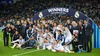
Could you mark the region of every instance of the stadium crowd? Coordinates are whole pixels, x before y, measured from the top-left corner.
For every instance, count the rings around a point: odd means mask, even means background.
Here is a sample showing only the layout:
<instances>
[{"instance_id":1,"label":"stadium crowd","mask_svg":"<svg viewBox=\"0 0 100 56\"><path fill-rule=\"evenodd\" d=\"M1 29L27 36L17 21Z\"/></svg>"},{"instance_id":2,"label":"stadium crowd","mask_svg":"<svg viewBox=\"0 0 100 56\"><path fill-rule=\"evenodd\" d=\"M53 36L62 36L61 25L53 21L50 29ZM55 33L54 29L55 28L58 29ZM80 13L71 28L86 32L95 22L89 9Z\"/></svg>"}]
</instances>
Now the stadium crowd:
<instances>
[{"instance_id":1,"label":"stadium crowd","mask_svg":"<svg viewBox=\"0 0 100 56\"><path fill-rule=\"evenodd\" d=\"M77 0L73 1L74 0L22 0L15 3L5 4L0 4L0 22L2 22L7 19L20 19L24 17L25 18L30 18L36 13L42 10L54 7L69 7L77 10L85 14L91 18L91 20L92 18L94 22L100 27L100 4L99 3L100 1L96 1L92 0L88 1L90 0L79 0L81 1Z\"/></svg>"}]
</instances>

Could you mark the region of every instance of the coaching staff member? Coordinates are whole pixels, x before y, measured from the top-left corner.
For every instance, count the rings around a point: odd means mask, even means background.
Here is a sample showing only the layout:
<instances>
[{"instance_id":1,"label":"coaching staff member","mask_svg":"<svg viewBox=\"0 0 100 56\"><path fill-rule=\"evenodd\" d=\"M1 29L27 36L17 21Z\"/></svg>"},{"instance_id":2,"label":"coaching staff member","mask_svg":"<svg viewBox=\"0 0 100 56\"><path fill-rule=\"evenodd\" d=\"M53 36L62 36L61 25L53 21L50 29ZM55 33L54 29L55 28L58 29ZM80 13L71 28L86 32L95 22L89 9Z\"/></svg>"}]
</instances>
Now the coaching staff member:
<instances>
[{"instance_id":1,"label":"coaching staff member","mask_svg":"<svg viewBox=\"0 0 100 56\"><path fill-rule=\"evenodd\" d=\"M9 35L11 31L11 28L9 22L3 30L2 29L3 33L3 36L4 46L8 46L9 40Z\"/></svg>"},{"instance_id":2,"label":"coaching staff member","mask_svg":"<svg viewBox=\"0 0 100 56\"><path fill-rule=\"evenodd\" d=\"M84 34L84 44L85 42L84 46L84 50L88 52L91 52L92 50L92 34L93 30L91 25L86 21L88 20L84 20L84 26L83 24Z\"/></svg>"}]
</instances>

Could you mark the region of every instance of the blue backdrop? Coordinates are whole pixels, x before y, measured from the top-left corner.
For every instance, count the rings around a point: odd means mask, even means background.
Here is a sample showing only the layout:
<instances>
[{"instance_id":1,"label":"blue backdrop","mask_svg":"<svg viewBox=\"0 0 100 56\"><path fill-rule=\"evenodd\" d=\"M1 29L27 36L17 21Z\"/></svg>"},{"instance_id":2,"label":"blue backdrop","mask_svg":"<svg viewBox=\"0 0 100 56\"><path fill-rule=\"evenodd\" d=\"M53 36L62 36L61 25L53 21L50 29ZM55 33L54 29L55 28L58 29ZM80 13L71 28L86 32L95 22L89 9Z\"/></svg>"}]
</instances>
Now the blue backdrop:
<instances>
[{"instance_id":1,"label":"blue backdrop","mask_svg":"<svg viewBox=\"0 0 100 56\"><path fill-rule=\"evenodd\" d=\"M14 1L12 0L0 0L0 3L4 2L7 3L12 3Z\"/></svg>"},{"instance_id":2,"label":"blue backdrop","mask_svg":"<svg viewBox=\"0 0 100 56\"><path fill-rule=\"evenodd\" d=\"M93 37L92 35L93 47L96 48L100 48L100 30L96 24L92 23L92 27L94 30Z\"/></svg>"}]
</instances>

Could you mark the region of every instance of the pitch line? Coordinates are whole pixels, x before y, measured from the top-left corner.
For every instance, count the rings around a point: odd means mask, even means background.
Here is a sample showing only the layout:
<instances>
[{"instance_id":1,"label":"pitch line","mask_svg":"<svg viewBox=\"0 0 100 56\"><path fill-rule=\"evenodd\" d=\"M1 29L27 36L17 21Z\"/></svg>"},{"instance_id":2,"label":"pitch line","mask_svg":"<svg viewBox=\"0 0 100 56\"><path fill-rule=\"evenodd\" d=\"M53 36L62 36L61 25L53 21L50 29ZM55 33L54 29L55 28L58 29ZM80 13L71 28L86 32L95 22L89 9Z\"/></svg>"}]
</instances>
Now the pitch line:
<instances>
[{"instance_id":1,"label":"pitch line","mask_svg":"<svg viewBox=\"0 0 100 56\"><path fill-rule=\"evenodd\" d=\"M14 56L18 56L30 53L40 51L42 50L32 50L34 51L30 51L18 54L12 55Z\"/></svg>"}]
</instances>

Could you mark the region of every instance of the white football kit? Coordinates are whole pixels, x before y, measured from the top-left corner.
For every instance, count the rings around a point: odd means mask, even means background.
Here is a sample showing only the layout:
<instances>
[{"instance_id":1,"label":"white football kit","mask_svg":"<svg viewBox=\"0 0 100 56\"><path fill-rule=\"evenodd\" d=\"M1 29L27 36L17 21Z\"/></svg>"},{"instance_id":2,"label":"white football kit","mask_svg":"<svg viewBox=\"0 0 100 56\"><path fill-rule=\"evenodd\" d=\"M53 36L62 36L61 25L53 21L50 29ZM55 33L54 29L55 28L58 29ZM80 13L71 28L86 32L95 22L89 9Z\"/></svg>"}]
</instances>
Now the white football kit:
<instances>
[{"instance_id":1,"label":"white football kit","mask_svg":"<svg viewBox=\"0 0 100 56\"><path fill-rule=\"evenodd\" d=\"M13 43L14 43L13 48L17 45L16 42L18 42L18 46L16 47L21 48L23 42L24 44L25 42L25 40L23 39L17 39L17 40L10 42Z\"/></svg>"}]
</instances>

